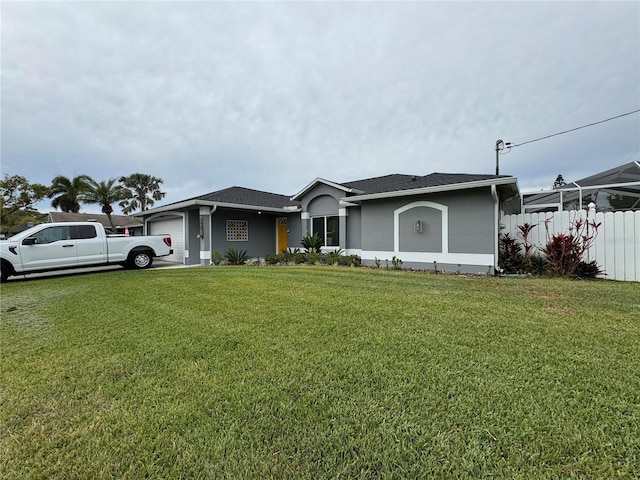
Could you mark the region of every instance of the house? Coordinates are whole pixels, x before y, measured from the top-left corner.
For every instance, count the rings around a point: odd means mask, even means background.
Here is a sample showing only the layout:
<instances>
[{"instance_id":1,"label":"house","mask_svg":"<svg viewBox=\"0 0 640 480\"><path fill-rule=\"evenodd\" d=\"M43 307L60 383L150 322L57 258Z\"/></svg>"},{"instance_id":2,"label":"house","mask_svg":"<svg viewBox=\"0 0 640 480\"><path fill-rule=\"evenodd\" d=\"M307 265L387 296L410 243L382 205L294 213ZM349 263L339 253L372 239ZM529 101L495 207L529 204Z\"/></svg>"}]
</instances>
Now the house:
<instances>
[{"instance_id":1,"label":"house","mask_svg":"<svg viewBox=\"0 0 640 480\"><path fill-rule=\"evenodd\" d=\"M108 218L106 214L62 212L55 211L49 212L46 223L59 222L80 222L93 221L101 223L105 228L110 229L112 228ZM123 215L111 215L113 223L116 228L115 233L123 234L127 229L130 235L142 235L143 229L143 225L142 221L134 217Z\"/></svg>"},{"instance_id":2,"label":"house","mask_svg":"<svg viewBox=\"0 0 640 480\"><path fill-rule=\"evenodd\" d=\"M497 263L498 234L501 215L519 213L521 201L516 177L501 175L490 175L433 173L425 176L395 174L343 183L317 178L292 196L264 192L235 186L142 212L146 232L150 234L168 233L172 235L174 254L172 260L189 265L209 265L213 251L225 252L228 248L246 250L251 257L262 257L291 248L301 248L301 239L308 233L318 233L323 243L323 250L331 251L339 249L345 253L360 255L364 264L373 265L377 259L391 261L394 256L402 261L405 268L433 268L435 262L438 269L478 273L493 269Z\"/></svg>"}]
</instances>

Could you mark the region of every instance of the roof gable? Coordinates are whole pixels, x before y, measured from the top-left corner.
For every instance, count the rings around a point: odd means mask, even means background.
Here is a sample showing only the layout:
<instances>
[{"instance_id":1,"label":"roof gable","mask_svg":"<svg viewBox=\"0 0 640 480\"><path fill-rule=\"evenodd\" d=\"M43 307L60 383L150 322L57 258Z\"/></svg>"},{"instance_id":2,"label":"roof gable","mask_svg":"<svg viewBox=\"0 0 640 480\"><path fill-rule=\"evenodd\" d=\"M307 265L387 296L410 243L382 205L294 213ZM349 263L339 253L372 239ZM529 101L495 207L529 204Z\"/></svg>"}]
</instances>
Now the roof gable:
<instances>
[{"instance_id":1,"label":"roof gable","mask_svg":"<svg viewBox=\"0 0 640 480\"><path fill-rule=\"evenodd\" d=\"M346 184L342 184L334 182L318 177L311 182L301 190L292 197L290 198L295 201L300 199L307 193L314 188L319 185L326 185L346 193L351 193L355 189L352 187L346 186ZM363 191L359 191L356 193L363 193Z\"/></svg>"}]
</instances>

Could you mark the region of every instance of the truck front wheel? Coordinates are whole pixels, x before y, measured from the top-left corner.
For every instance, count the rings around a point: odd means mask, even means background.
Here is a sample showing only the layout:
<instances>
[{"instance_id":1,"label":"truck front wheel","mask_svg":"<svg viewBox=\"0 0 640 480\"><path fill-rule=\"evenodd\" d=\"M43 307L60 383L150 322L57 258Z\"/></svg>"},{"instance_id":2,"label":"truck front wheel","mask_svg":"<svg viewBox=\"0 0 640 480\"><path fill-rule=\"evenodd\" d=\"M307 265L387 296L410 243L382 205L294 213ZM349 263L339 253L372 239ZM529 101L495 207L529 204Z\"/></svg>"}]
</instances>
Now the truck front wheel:
<instances>
[{"instance_id":1,"label":"truck front wheel","mask_svg":"<svg viewBox=\"0 0 640 480\"><path fill-rule=\"evenodd\" d=\"M135 251L130 254L128 262L131 268L138 269L143 269L147 268L151 266L153 262L153 256L147 251Z\"/></svg>"}]
</instances>

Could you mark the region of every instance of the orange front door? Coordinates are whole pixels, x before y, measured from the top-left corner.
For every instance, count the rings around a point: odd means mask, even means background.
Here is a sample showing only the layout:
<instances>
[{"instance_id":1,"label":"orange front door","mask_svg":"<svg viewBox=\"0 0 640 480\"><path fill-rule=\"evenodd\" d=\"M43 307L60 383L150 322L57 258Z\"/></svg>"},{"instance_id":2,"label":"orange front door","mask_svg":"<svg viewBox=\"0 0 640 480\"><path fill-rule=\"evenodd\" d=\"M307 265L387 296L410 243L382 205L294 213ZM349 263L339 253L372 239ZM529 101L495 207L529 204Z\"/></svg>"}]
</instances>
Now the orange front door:
<instances>
[{"instance_id":1,"label":"orange front door","mask_svg":"<svg viewBox=\"0 0 640 480\"><path fill-rule=\"evenodd\" d=\"M277 254L281 253L288 248L288 223L286 217L276 218L277 226Z\"/></svg>"}]
</instances>

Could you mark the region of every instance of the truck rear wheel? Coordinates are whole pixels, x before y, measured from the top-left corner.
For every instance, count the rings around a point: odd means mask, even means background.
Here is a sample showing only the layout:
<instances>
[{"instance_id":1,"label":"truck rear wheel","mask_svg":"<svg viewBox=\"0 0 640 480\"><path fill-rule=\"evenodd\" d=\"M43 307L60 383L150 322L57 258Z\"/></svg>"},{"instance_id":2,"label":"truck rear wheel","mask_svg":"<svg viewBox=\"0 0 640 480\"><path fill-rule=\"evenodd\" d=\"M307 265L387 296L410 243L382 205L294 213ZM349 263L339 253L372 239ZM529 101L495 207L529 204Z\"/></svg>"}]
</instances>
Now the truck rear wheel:
<instances>
[{"instance_id":1,"label":"truck rear wheel","mask_svg":"<svg viewBox=\"0 0 640 480\"><path fill-rule=\"evenodd\" d=\"M131 268L138 269L143 269L148 268L152 265L153 261L153 256L147 251L135 251L130 254L128 262Z\"/></svg>"}]
</instances>

